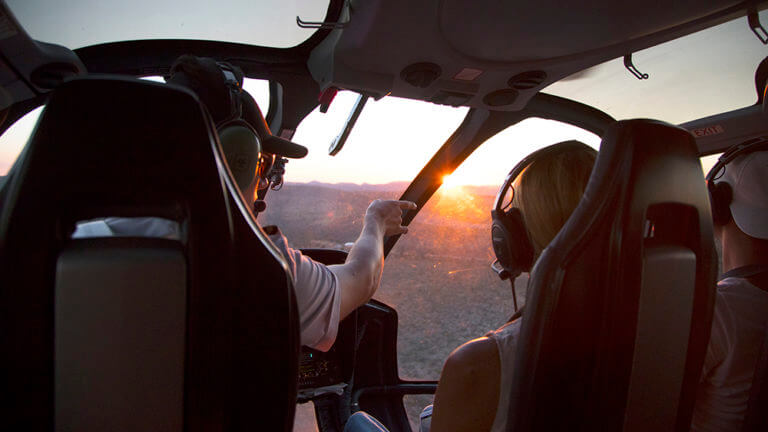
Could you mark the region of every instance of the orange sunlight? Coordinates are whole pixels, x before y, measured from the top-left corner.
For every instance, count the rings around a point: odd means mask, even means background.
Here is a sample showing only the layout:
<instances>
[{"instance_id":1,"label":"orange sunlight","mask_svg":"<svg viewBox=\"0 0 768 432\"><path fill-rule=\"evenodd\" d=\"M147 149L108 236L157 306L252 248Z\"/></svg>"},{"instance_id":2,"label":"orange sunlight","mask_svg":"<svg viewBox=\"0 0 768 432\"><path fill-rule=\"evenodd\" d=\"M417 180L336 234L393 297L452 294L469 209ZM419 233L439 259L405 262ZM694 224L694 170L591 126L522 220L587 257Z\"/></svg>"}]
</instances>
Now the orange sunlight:
<instances>
[{"instance_id":1,"label":"orange sunlight","mask_svg":"<svg viewBox=\"0 0 768 432\"><path fill-rule=\"evenodd\" d=\"M443 176L443 183L440 187L440 193L444 195L456 197L460 196L464 194L464 187L467 183L460 177L456 176L455 172L452 174L447 174Z\"/></svg>"},{"instance_id":2,"label":"orange sunlight","mask_svg":"<svg viewBox=\"0 0 768 432\"><path fill-rule=\"evenodd\" d=\"M456 172L442 176L442 191L446 193L453 194L462 192L462 186L469 185L471 178L463 176Z\"/></svg>"}]
</instances>

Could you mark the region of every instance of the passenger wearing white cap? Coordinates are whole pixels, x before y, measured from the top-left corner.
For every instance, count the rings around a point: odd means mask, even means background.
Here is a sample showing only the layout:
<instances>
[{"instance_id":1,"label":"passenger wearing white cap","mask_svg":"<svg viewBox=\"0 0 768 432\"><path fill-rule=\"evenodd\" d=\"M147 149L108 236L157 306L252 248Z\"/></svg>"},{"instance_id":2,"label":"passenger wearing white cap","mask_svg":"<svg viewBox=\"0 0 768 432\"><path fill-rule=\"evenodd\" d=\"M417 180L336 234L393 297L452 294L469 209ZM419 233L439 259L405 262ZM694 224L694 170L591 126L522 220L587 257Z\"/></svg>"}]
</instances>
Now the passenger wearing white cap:
<instances>
[{"instance_id":1,"label":"passenger wearing white cap","mask_svg":"<svg viewBox=\"0 0 768 432\"><path fill-rule=\"evenodd\" d=\"M707 176L707 184L710 194L715 233L722 245L722 274L718 281L711 334L692 423L692 431L741 431L744 420L755 371L768 323L768 140L761 138L733 147L723 154Z\"/></svg>"}]
</instances>

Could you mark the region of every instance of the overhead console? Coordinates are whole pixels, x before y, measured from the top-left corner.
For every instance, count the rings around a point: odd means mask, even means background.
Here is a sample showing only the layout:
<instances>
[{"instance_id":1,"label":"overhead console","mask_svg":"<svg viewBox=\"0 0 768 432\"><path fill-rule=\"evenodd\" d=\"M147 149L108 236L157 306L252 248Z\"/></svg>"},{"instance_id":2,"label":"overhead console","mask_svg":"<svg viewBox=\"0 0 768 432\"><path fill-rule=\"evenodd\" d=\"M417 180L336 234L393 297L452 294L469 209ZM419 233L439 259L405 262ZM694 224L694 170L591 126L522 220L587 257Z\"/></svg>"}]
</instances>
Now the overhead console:
<instances>
[{"instance_id":1,"label":"overhead console","mask_svg":"<svg viewBox=\"0 0 768 432\"><path fill-rule=\"evenodd\" d=\"M416 2L405 0L350 0L346 5L339 19L330 35L313 50L308 61L309 69L322 88L335 87L354 90L375 97L388 95L425 100L440 104L514 111L522 109L533 95L551 83L595 65L729 20L766 6L766 2L742 2L731 0L670 3L663 8L650 7L645 3L604 0L586 5L579 3L566 4L552 0L533 2L478 2L470 0L432 0Z\"/></svg>"}]
</instances>

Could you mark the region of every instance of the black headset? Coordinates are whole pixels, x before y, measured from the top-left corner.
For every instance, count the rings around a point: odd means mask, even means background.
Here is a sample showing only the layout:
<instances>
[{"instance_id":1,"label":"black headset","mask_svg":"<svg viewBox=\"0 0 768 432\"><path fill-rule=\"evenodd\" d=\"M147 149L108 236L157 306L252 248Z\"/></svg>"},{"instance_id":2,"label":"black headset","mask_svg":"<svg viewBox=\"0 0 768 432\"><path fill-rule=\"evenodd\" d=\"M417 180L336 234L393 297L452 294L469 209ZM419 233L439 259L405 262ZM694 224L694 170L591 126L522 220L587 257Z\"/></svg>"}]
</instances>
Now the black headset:
<instances>
[{"instance_id":1,"label":"black headset","mask_svg":"<svg viewBox=\"0 0 768 432\"><path fill-rule=\"evenodd\" d=\"M738 157L748 153L768 150L768 137L759 137L731 147L722 154L706 176L707 190L708 190L712 216L714 224L721 226L725 225L730 221L731 217L730 205L733 198L733 190L731 185L725 182L715 182L724 175L726 169L726 165Z\"/></svg>"},{"instance_id":2,"label":"black headset","mask_svg":"<svg viewBox=\"0 0 768 432\"><path fill-rule=\"evenodd\" d=\"M220 143L228 165L237 184L241 191L245 191L252 183L262 163L262 147L259 135L253 126L242 118L243 110L243 85L242 74L237 71L234 66L226 62L216 62L222 73L230 94L230 115L216 125Z\"/></svg>"},{"instance_id":3,"label":"black headset","mask_svg":"<svg viewBox=\"0 0 768 432\"><path fill-rule=\"evenodd\" d=\"M243 74L231 64L226 62L216 62L216 65L220 70L224 78L225 83L230 93L229 101L230 107L230 113L228 117L220 121L219 124L224 124L234 120L242 118L242 101L241 96L243 92Z\"/></svg>"},{"instance_id":4,"label":"black headset","mask_svg":"<svg viewBox=\"0 0 768 432\"><path fill-rule=\"evenodd\" d=\"M511 206L514 196L514 189L513 184L520 174L537 159L552 153L560 153L584 148L585 144L577 141L566 141L543 148L534 152L523 159L510 171L496 197L494 208L491 212L492 224L491 232L493 248L497 259L492 266L501 279L511 278L513 280L523 272L529 272L533 266L535 255L533 246L521 211L517 208ZM504 204L508 190L512 194L506 204Z\"/></svg>"}]
</instances>

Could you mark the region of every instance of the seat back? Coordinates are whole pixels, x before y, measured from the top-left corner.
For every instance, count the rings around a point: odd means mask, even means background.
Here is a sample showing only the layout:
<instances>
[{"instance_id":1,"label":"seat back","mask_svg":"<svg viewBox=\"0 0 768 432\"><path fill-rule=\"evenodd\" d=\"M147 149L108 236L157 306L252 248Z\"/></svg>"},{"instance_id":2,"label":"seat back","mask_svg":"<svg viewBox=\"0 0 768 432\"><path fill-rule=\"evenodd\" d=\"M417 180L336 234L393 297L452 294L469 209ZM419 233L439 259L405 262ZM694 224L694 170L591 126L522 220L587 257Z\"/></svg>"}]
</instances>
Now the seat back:
<instances>
[{"instance_id":1,"label":"seat back","mask_svg":"<svg viewBox=\"0 0 768 432\"><path fill-rule=\"evenodd\" d=\"M105 77L73 80L60 86L52 95L11 177L0 219L0 327L4 348L0 365L5 413L0 420L7 430L233 430L261 428L291 430L295 401L298 346L298 323L291 280L284 260L256 225L226 169L216 135L207 112L191 92L149 81ZM77 222L108 217L157 217L181 226L179 239L138 238L71 238Z\"/></svg>"},{"instance_id":2,"label":"seat back","mask_svg":"<svg viewBox=\"0 0 768 432\"><path fill-rule=\"evenodd\" d=\"M754 374L746 411L742 430L745 432L753 432L764 431L768 429L768 402L768 329L766 329L761 345Z\"/></svg>"},{"instance_id":3,"label":"seat back","mask_svg":"<svg viewBox=\"0 0 768 432\"><path fill-rule=\"evenodd\" d=\"M517 431L540 430L688 430L708 338L713 307L716 266L711 219L701 166L693 138L681 128L650 120L619 121L607 130L594 168L582 200L561 231L542 254L531 272L526 306L514 368L507 429Z\"/></svg>"}]
</instances>

